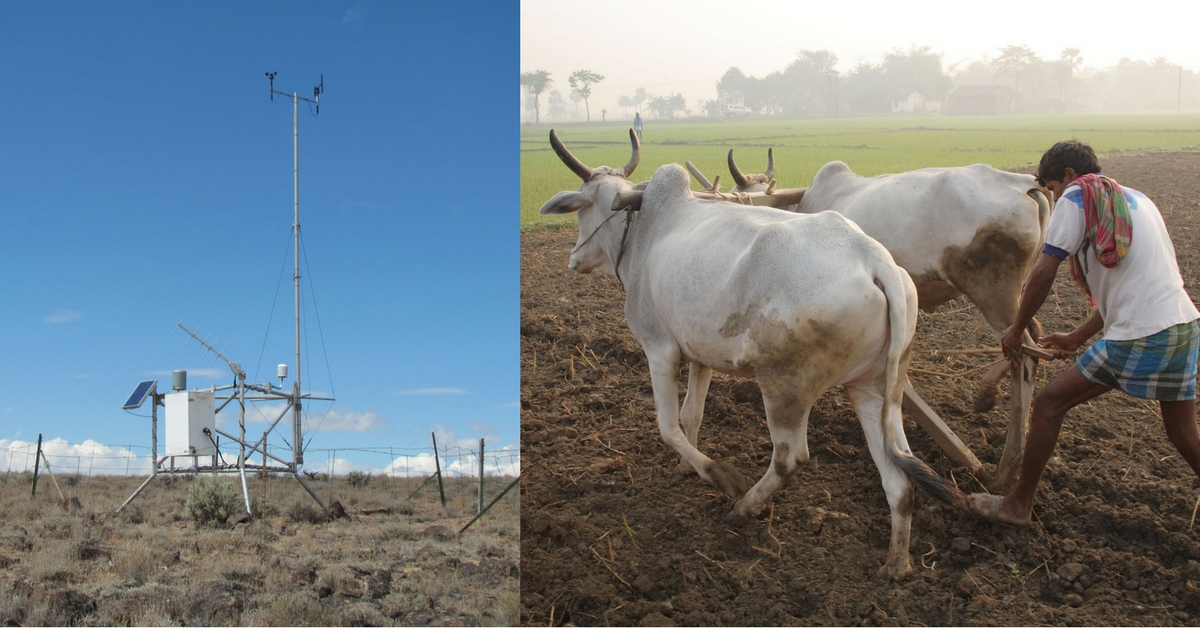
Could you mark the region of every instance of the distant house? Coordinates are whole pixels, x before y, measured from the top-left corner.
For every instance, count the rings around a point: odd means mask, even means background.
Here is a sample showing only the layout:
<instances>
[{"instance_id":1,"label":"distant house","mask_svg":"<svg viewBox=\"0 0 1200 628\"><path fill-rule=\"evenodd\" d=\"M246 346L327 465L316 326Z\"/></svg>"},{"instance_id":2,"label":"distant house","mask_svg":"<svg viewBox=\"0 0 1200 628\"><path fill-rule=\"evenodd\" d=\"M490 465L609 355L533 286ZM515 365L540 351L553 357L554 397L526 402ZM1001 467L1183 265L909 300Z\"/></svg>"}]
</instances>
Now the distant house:
<instances>
[{"instance_id":1,"label":"distant house","mask_svg":"<svg viewBox=\"0 0 1200 628\"><path fill-rule=\"evenodd\" d=\"M918 92L914 91L906 94L901 94L895 97L891 101L891 109L892 113L912 114L915 113L940 113L941 103L938 101L927 100L926 97Z\"/></svg>"},{"instance_id":2,"label":"distant house","mask_svg":"<svg viewBox=\"0 0 1200 628\"><path fill-rule=\"evenodd\" d=\"M946 104L946 114L951 115L996 115L1016 113L1018 94L1014 89L1006 85L967 85L957 87L947 95Z\"/></svg>"}]
</instances>

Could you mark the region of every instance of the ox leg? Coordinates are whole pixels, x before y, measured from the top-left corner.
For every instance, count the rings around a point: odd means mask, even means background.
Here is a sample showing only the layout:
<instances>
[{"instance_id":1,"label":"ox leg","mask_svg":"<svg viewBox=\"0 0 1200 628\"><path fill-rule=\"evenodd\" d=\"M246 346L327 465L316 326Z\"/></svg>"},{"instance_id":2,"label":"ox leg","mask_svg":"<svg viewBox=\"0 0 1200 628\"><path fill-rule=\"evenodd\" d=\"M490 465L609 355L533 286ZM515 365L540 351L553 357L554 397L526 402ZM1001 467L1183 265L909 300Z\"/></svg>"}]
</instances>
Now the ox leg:
<instances>
[{"instance_id":1,"label":"ox leg","mask_svg":"<svg viewBox=\"0 0 1200 628\"><path fill-rule=\"evenodd\" d=\"M1010 369L1006 360L999 360L987 370L980 383L973 402L973 411L977 413L988 412L994 407L999 394L1000 382L1009 373Z\"/></svg>"},{"instance_id":2,"label":"ox leg","mask_svg":"<svg viewBox=\"0 0 1200 628\"><path fill-rule=\"evenodd\" d=\"M680 410L677 381L680 357L677 347L660 351L646 350L660 434L666 443L682 455L684 459L704 479L723 491L733 499L741 497L750 483L729 463L713 460L703 454L689 441L680 424Z\"/></svg>"},{"instance_id":3,"label":"ox leg","mask_svg":"<svg viewBox=\"0 0 1200 628\"><path fill-rule=\"evenodd\" d=\"M688 386L680 413L680 421L688 441L695 448L698 444L698 431L701 425L705 401L712 375L712 368L697 362L690 362L689 367ZM684 473L689 473L694 469L685 457L679 464L679 472Z\"/></svg>"},{"instance_id":4,"label":"ox leg","mask_svg":"<svg viewBox=\"0 0 1200 628\"><path fill-rule=\"evenodd\" d=\"M912 483L902 469L887 454L882 419L885 409L885 399L881 384L861 385L849 385L845 387L852 406L861 423L869 450L880 474L883 487L890 507L891 527L891 538L886 563L875 573L876 578L902 579L912 573L912 568L909 553L912 514L914 501L914 489ZM890 403L886 409L886 418L896 439L896 445L904 452L910 451L903 429L900 403Z\"/></svg>"},{"instance_id":5,"label":"ox leg","mask_svg":"<svg viewBox=\"0 0 1200 628\"><path fill-rule=\"evenodd\" d=\"M1023 457L1037 360L1024 355L1018 367L1011 369L1012 386L1010 392L1010 404L1009 421L1005 445L994 480L989 487L995 493L1007 493L1015 484L1018 477ZM1026 342L1031 342L1026 334Z\"/></svg>"},{"instance_id":6,"label":"ox leg","mask_svg":"<svg viewBox=\"0 0 1200 628\"><path fill-rule=\"evenodd\" d=\"M769 498L798 470L800 464L807 463L810 457L807 440L808 419L811 408L819 394L805 390L791 379L790 386L773 386L760 378L769 431L773 446L772 461L765 474L735 506L729 517L731 523L743 523L760 512Z\"/></svg>"}]
</instances>

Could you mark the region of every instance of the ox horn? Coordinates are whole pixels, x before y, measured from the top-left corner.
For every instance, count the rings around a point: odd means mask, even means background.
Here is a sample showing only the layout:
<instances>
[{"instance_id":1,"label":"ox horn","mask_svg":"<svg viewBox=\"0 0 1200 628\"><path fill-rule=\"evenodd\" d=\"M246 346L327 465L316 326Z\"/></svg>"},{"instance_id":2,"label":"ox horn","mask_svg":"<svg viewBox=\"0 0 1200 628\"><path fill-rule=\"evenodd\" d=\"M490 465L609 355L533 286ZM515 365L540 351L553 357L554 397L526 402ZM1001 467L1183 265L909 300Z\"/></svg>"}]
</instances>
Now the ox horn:
<instances>
[{"instance_id":1,"label":"ox horn","mask_svg":"<svg viewBox=\"0 0 1200 628\"><path fill-rule=\"evenodd\" d=\"M549 134L551 146L560 159L573 172L582 179L586 181L592 176L592 169L583 163L570 152L556 135L555 131L551 129Z\"/></svg>"},{"instance_id":2,"label":"ox horn","mask_svg":"<svg viewBox=\"0 0 1200 628\"><path fill-rule=\"evenodd\" d=\"M769 147L768 152L768 163L767 170L763 174L763 175L767 181L771 180L773 176L775 168L775 165L773 157L773 149Z\"/></svg>"},{"instance_id":3,"label":"ox horn","mask_svg":"<svg viewBox=\"0 0 1200 628\"><path fill-rule=\"evenodd\" d=\"M734 180L738 187L743 189L748 187L749 183L748 179L740 170L736 164L733 155L733 149L730 149L727 160L729 169Z\"/></svg>"},{"instance_id":4,"label":"ox horn","mask_svg":"<svg viewBox=\"0 0 1200 628\"><path fill-rule=\"evenodd\" d=\"M640 142L634 130L630 129L629 133L631 142L632 150L631 158L623 168L624 175L628 178L633 173L637 166L640 159Z\"/></svg>"}]
</instances>

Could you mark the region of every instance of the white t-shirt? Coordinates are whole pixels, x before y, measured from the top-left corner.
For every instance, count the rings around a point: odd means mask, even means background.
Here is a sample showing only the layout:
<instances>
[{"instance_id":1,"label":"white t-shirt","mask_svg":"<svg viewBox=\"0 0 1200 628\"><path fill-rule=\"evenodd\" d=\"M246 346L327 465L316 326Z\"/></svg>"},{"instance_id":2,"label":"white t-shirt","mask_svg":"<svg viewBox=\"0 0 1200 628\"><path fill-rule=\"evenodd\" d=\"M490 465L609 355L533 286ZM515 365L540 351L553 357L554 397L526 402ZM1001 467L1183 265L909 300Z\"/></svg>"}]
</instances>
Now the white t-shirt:
<instances>
[{"instance_id":1,"label":"white t-shirt","mask_svg":"<svg viewBox=\"0 0 1200 628\"><path fill-rule=\"evenodd\" d=\"M1173 245L1159 211L1152 201L1142 193L1123 186L1130 210L1132 238L1127 253L1115 268L1107 268L1099 261L1086 237L1086 220L1082 209L1083 193L1079 186L1072 184L1066 188L1053 210L1046 235L1046 253L1062 258L1076 254L1104 324L1104 337L1113 340L1132 340L1149 336L1171 326L1200 318L1200 314L1184 288Z\"/></svg>"}]
</instances>

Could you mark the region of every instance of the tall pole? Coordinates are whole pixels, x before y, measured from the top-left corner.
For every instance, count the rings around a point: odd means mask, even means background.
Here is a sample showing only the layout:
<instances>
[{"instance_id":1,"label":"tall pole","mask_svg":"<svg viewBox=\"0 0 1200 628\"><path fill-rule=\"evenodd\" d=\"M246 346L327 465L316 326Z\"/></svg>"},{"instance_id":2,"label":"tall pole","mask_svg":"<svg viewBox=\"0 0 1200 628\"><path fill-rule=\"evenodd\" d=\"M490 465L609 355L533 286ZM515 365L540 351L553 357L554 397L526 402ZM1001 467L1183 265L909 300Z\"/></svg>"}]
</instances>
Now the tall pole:
<instances>
[{"instance_id":1,"label":"tall pole","mask_svg":"<svg viewBox=\"0 0 1200 628\"><path fill-rule=\"evenodd\" d=\"M298 143L298 106L299 98L297 93L293 93L294 147L294 221L293 225L294 239L294 254L295 258L294 275L295 297L295 336L296 356L294 385L298 388L301 380L300 343L300 263L299 240L300 232L299 209Z\"/></svg>"},{"instance_id":2,"label":"tall pole","mask_svg":"<svg viewBox=\"0 0 1200 628\"><path fill-rule=\"evenodd\" d=\"M293 125L294 209L293 233L294 237L294 277L295 313L295 376L293 384L292 402L291 406L293 417L293 459L292 470L294 474L297 467L303 464L303 446L301 426L302 409L301 396L301 339L300 316L301 301L300 286L300 231L299 208L298 103L302 100L316 105L316 110L319 114L319 95L323 90L323 76L320 84L314 88L313 98L300 97L296 91L290 94L275 90L273 86L274 72L267 72L266 76L271 80L270 94L272 99L275 94L291 98L293 102Z\"/></svg>"},{"instance_id":3,"label":"tall pole","mask_svg":"<svg viewBox=\"0 0 1200 628\"><path fill-rule=\"evenodd\" d=\"M298 103L300 99L297 93L293 93L294 178L294 220L293 224L294 248L295 342L295 377L293 385L293 454L294 466L303 464L303 452L301 422L302 418L301 405L301 381L300 298L300 249L299 192L298 159Z\"/></svg>"}]
</instances>

